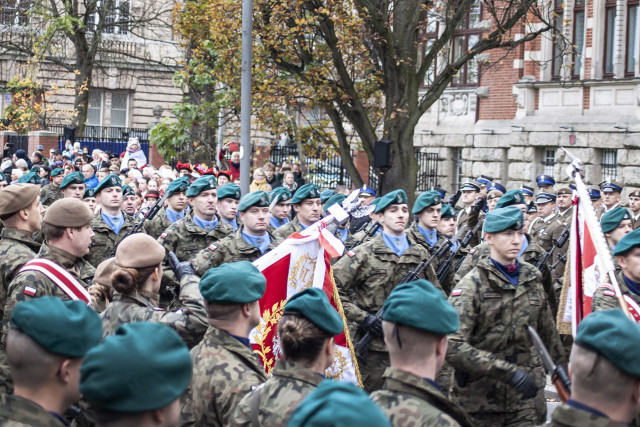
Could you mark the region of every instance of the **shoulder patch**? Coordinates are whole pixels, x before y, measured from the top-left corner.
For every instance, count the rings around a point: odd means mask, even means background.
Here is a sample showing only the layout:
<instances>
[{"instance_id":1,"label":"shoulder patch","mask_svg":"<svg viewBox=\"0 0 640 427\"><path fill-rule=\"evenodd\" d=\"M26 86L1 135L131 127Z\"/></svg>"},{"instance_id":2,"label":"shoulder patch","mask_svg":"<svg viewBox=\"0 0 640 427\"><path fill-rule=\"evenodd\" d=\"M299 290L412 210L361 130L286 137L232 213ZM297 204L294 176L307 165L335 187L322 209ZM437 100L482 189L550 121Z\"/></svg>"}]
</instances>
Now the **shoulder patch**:
<instances>
[{"instance_id":1,"label":"shoulder patch","mask_svg":"<svg viewBox=\"0 0 640 427\"><path fill-rule=\"evenodd\" d=\"M461 295L462 291L462 289L460 288L456 288L451 291L451 296L457 296Z\"/></svg>"},{"instance_id":2,"label":"shoulder patch","mask_svg":"<svg viewBox=\"0 0 640 427\"><path fill-rule=\"evenodd\" d=\"M36 295L37 290L36 289L32 287L27 285L28 286L25 286L22 293L28 295L32 297Z\"/></svg>"},{"instance_id":3,"label":"shoulder patch","mask_svg":"<svg viewBox=\"0 0 640 427\"><path fill-rule=\"evenodd\" d=\"M349 250L347 253L348 256L351 257L351 258L355 256L355 252L353 250Z\"/></svg>"},{"instance_id":4,"label":"shoulder patch","mask_svg":"<svg viewBox=\"0 0 640 427\"><path fill-rule=\"evenodd\" d=\"M210 244L208 247L209 250L213 251L217 250L218 247L214 244Z\"/></svg>"},{"instance_id":5,"label":"shoulder patch","mask_svg":"<svg viewBox=\"0 0 640 427\"><path fill-rule=\"evenodd\" d=\"M609 290L605 290L601 293L603 293L603 295L611 297L615 297L615 292Z\"/></svg>"},{"instance_id":6,"label":"shoulder patch","mask_svg":"<svg viewBox=\"0 0 640 427\"><path fill-rule=\"evenodd\" d=\"M164 239L165 238L166 238L168 234L165 232L163 232L160 236L160 238Z\"/></svg>"},{"instance_id":7,"label":"shoulder patch","mask_svg":"<svg viewBox=\"0 0 640 427\"><path fill-rule=\"evenodd\" d=\"M471 248L473 249L470 249L468 253L471 255L473 255L475 252L475 248Z\"/></svg>"},{"instance_id":8,"label":"shoulder patch","mask_svg":"<svg viewBox=\"0 0 640 427\"><path fill-rule=\"evenodd\" d=\"M597 287L599 288L603 288L610 291L614 291L614 289L612 285L608 283L604 283Z\"/></svg>"},{"instance_id":9,"label":"shoulder patch","mask_svg":"<svg viewBox=\"0 0 640 427\"><path fill-rule=\"evenodd\" d=\"M156 311L165 311L163 308L159 307L154 307L153 309Z\"/></svg>"}]
</instances>

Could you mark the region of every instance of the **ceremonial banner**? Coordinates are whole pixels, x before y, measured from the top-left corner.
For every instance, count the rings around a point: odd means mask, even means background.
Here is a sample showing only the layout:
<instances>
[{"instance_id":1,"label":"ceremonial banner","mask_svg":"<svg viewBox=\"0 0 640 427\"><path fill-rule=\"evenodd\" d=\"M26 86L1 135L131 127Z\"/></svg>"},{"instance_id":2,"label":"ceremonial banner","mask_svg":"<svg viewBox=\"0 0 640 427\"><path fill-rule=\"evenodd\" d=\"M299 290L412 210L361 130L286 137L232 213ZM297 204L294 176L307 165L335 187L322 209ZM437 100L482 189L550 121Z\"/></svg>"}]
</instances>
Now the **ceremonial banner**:
<instances>
[{"instance_id":1,"label":"ceremonial banner","mask_svg":"<svg viewBox=\"0 0 640 427\"><path fill-rule=\"evenodd\" d=\"M344 332L335 339L335 358L334 363L327 372L327 376L357 384L361 383L359 376L355 354L346 326L346 322L333 277L330 259L340 255L344 250L344 244L323 227L310 232L295 233L276 248L252 263L263 273L267 280L266 293L260 301L261 324L251 332L249 337L254 351L259 355L267 373L271 372L275 364L275 360L284 357L277 333L277 324L283 313L285 303L291 296L311 286L323 289L327 295L333 307L338 311L345 322Z\"/></svg>"}]
</instances>

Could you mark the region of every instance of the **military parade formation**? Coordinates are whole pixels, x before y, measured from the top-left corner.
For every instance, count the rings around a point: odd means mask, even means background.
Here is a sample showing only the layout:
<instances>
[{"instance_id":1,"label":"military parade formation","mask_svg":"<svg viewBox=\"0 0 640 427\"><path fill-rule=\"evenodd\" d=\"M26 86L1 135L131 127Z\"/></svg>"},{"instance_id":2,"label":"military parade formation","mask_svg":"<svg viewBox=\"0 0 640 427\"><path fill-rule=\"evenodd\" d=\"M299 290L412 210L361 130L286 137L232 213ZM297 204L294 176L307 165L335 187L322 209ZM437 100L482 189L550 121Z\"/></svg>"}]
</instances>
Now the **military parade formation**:
<instances>
[{"instance_id":1,"label":"military parade formation","mask_svg":"<svg viewBox=\"0 0 640 427\"><path fill-rule=\"evenodd\" d=\"M439 188L418 194L413 203L403 189L380 194L365 186L357 197L367 214L341 221L332 233L345 246L345 253L331 260L337 306L322 288L309 287L289 297L275 323L281 355L268 373L252 348L250 334L263 320L259 303L267 291L267 280L253 262L328 217L331 206L343 203L351 191L343 187L323 190L299 178L289 186L273 179L274 164L259 169L255 190L243 195L231 172L185 174L178 163L176 178L141 196L137 183L109 168L94 182L84 173L53 168L46 186L30 172L0 190L0 320L0 426L480 426L538 426L548 421L546 391L549 360L569 373L563 402L551 415L550 425L585 427L636 425L640 407L640 326L622 311L614 288L606 282L594 291L591 310L573 335L560 334L557 326L569 269L569 237L576 195L574 185L557 185L554 177L539 174L534 185L509 190L485 174L463 183L450 198ZM634 190L622 201L623 185L607 181L588 191L613 261L620 290L625 297L640 305L640 190ZM357 361L360 387L326 377L336 353L337 337L346 330Z\"/></svg>"}]
</instances>

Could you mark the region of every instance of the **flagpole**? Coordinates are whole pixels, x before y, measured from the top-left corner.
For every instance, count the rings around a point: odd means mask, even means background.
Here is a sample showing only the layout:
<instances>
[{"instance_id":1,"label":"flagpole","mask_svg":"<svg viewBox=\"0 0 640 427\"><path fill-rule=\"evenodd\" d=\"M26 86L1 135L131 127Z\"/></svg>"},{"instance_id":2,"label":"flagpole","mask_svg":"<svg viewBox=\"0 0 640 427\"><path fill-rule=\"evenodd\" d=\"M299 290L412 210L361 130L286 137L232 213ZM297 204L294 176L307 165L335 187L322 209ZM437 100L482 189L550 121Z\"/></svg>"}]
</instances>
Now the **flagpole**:
<instances>
[{"instance_id":1,"label":"flagpole","mask_svg":"<svg viewBox=\"0 0 640 427\"><path fill-rule=\"evenodd\" d=\"M580 206L591 235L596 251L596 256L598 261L598 265L605 271L609 278L619 304L624 313L631 319L635 321L629 312L628 307L621 292L615 273L615 268L600 223L597 218L592 204L586 202L590 197L579 170L583 170L583 163L569 152L565 148L561 147L570 159L570 164L566 170L567 174L575 180L576 188L578 194Z\"/></svg>"}]
</instances>

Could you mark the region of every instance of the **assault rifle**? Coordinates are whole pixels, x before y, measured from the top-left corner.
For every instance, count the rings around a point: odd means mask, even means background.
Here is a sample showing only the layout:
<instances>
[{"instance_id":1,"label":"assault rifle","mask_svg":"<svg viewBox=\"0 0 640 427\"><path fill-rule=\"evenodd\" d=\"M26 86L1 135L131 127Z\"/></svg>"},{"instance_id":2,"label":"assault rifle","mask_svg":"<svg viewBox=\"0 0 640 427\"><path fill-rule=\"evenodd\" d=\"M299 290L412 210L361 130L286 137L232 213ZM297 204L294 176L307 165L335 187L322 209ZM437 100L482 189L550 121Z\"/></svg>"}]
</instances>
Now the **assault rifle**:
<instances>
[{"instance_id":1,"label":"assault rifle","mask_svg":"<svg viewBox=\"0 0 640 427\"><path fill-rule=\"evenodd\" d=\"M528 325L527 327L533 343L539 354L540 355L546 370L551 376L552 383L556 388L559 398L563 403L567 401L571 394L571 383L569 378L562 366L556 366L551 357L535 329Z\"/></svg>"},{"instance_id":2,"label":"assault rifle","mask_svg":"<svg viewBox=\"0 0 640 427\"><path fill-rule=\"evenodd\" d=\"M152 220L155 216L163 206L168 197L169 193L165 191L164 195L159 199L143 217L136 222L136 223L129 231L120 241L116 243L112 252L111 257L115 256L117 248L120 242L125 239L129 236L138 232L141 228L146 220Z\"/></svg>"},{"instance_id":3,"label":"assault rifle","mask_svg":"<svg viewBox=\"0 0 640 427\"><path fill-rule=\"evenodd\" d=\"M451 253L445 261L441 264L436 272L439 282L446 278L450 271L452 266L454 257L457 255L461 248L467 247L470 241L476 233L481 224L482 223L477 223L473 229L467 231L455 251L451 251ZM466 256L466 253L462 258L454 267L455 270L457 270ZM461 228L460 233L466 229L466 225Z\"/></svg>"},{"instance_id":4,"label":"assault rifle","mask_svg":"<svg viewBox=\"0 0 640 427\"><path fill-rule=\"evenodd\" d=\"M380 228L381 228L381 224L377 222L370 224L369 228L366 230L364 236L359 240L353 243L352 244L346 251L350 251L361 244L369 237L375 235Z\"/></svg>"},{"instance_id":5,"label":"assault rifle","mask_svg":"<svg viewBox=\"0 0 640 427\"><path fill-rule=\"evenodd\" d=\"M447 240L440 246L439 246L429 258L420 262L414 269L408 272L398 284L399 285L417 280L424 270L434 261L443 257L450 248L458 239L459 233ZM366 333L354 346L359 363L366 364L366 358L372 340L374 336L371 331L367 331ZM380 308L376 314L376 321L381 322L382 320L382 308Z\"/></svg>"},{"instance_id":6,"label":"assault rifle","mask_svg":"<svg viewBox=\"0 0 640 427\"><path fill-rule=\"evenodd\" d=\"M40 204L44 205L44 204L53 194L53 192L49 192L40 200Z\"/></svg>"},{"instance_id":7,"label":"assault rifle","mask_svg":"<svg viewBox=\"0 0 640 427\"><path fill-rule=\"evenodd\" d=\"M567 257L567 253L561 255L556 262L552 264L549 268L552 271L561 263L566 261Z\"/></svg>"},{"instance_id":8,"label":"assault rifle","mask_svg":"<svg viewBox=\"0 0 640 427\"><path fill-rule=\"evenodd\" d=\"M548 262L548 261L552 256L554 252L557 248L561 248L567 241L570 235L569 229L566 227L560 236L557 241L552 239L553 245L551 249L537 262L535 266L538 270L542 272L544 267Z\"/></svg>"}]
</instances>

